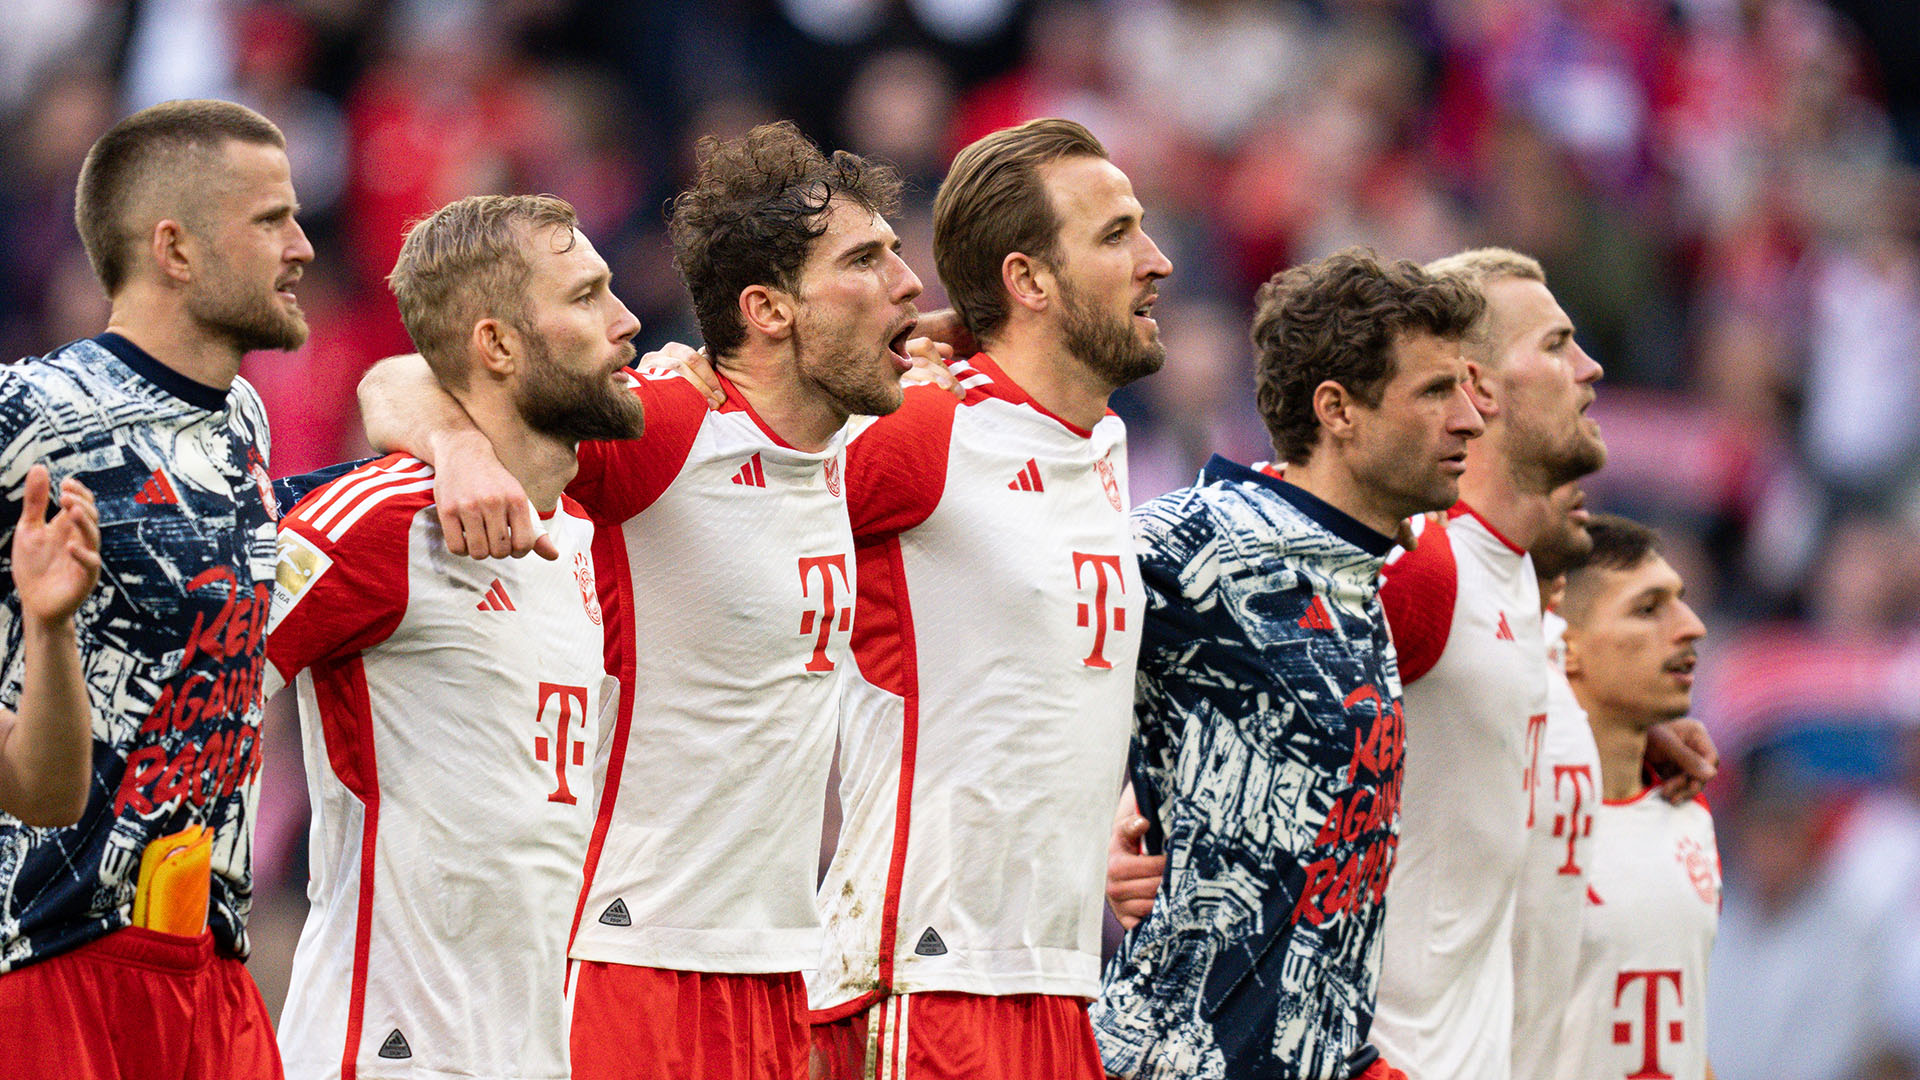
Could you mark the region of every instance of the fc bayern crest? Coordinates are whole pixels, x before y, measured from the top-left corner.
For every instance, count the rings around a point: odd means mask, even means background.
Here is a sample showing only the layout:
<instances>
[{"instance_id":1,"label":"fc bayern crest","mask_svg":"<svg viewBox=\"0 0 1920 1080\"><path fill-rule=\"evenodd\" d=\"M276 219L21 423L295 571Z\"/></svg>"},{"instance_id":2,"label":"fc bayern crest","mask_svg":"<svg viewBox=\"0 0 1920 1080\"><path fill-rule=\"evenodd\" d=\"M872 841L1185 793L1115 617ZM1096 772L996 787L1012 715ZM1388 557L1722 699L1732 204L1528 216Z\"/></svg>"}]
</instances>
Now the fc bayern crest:
<instances>
[{"instance_id":1,"label":"fc bayern crest","mask_svg":"<svg viewBox=\"0 0 1920 1080\"><path fill-rule=\"evenodd\" d=\"M1119 488L1114 470L1108 456L1104 456L1095 462L1095 467L1099 474L1108 500L1115 510L1119 511L1123 509Z\"/></svg>"},{"instance_id":2,"label":"fc bayern crest","mask_svg":"<svg viewBox=\"0 0 1920 1080\"><path fill-rule=\"evenodd\" d=\"M264 462L256 449L248 448L248 473L257 485L263 506L270 521L278 521L281 516L281 511L273 492L272 483Z\"/></svg>"},{"instance_id":3,"label":"fc bayern crest","mask_svg":"<svg viewBox=\"0 0 1920 1080\"><path fill-rule=\"evenodd\" d=\"M837 456L826 460L824 467L824 476L827 489L832 496L839 497L842 492L840 460Z\"/></svg>"},{"instance_id":4,"label":"fc bayern crest","mask_svg":"<svg viewBox=\"0 0 1920 1080\"><path fill-rule=\"evenodd\" d=\"M591 561L585 552L574 552L574 577L581 594L585 611L593 625L602 625L602 611L597 596L597 589Z\"/></svg>"},{"instance_id":5,"label":"fc bayern crest","mask_svg":"<svg viewBox=\"0 0 1920 1080\"><path fill-rule=\"evenodd\" d=\"M1720 885L1716 859L1691 837L1682 837L1676 847L1676 860L1682 864L1690 881L1702 901L1711 905L1718 905Z\"/></svg>"}]
</instances>

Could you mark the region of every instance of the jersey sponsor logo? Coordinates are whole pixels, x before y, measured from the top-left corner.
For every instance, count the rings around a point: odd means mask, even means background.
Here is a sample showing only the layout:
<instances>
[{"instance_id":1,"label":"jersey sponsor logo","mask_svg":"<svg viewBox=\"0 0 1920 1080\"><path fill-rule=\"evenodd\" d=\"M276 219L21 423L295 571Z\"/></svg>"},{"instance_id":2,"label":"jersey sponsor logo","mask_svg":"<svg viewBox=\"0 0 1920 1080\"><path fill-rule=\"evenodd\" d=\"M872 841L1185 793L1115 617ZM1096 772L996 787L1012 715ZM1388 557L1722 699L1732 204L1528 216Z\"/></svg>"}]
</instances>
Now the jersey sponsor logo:
<instances>
[{"instance_id":1,"label":"jersey sponsor logo","mask_svg":"<svg viewBox=\"0 0 1920 1080\"><path fill-rule=\"evenodd\" d=\"M835 457L826 459L823 469L825 485L830 495L836 498L842 495L841 467L839 459Z\"/></svg>"},{"instance_id":2,"label":"jersey sponsor logo","mask_svg":"<svg viewBox=\"0 0 1920 1080\"><path fill-rule=\"evenodd\" d=\"M733 485L738 485L765 488L766 484L762 459L760 453L756 452L743 464L730 481Z\"/></svg>"},{"instance_id":3,"label":"jersey sponsor logo","mask_svg":"<svg viewBox=\"0 0 1920 1080\"><path fill-rule=\"evenodd\" d=\"M574 552L574 579L580 591L586 614L593 625L598 626L602 625L602 612L597 596L597 587L591 559L586 552Z\"/></svg>"},{"instance_id":4,"label":"jersey sponsor logo","mask_svg":"<svg viewBox=\"0 0 1920 1080\"><path fill-rule=\"evenodd\" d=\"M938 956L947 954L948 950L943 941L932 926L928 926L920 937L914 949L915 955L928 956Z\"/></svg>"},{"instance_id":5,"label":"jersey sponsor logo","mask_svg":"<svg viewBox=\"0 0 1920 1080\"><path fill-rule=\"evenodd\" d=\"M334 564L332 558L299 532L289 529L281 529L277 537L276 568L267 629L271 633L304 592Z\"/></svg>"},{"instance_id":6,"label":"jersey sponsor logo","mask_svg":"<svg viewBox=\"0 0 1920 1080\"><path fill-rule=\"evenodd\" d=\"M632 925L631 916L622 898L617 898L602 912L597 921L605 925L620 927L627 927Z\"/></svg>"},{"instance_id":7,"label":"jersey sponsor logo","mask_svg":"<svg viewBox=\"0 0 1920 1080\"><path fill-rule=\"evenodd\" d=\"M1592 836L1593 816L1590 798L1596 787L1591 765L1586 762L1575 765L1556 763L1553 767L1555 801L1560 804L1565 791L1571 795L1565 800L1566 812L1555 814L1552 835L1557 838L1565 834L1567 842L1567 858L1557 870L1558 875L1577 876L1582 872L1578 862L1578 840ZM1582 812L1583 802L1587 808Z\"/></svg>"},{"instance_id":8,"label":"jersey sponsor logo","mask_svg":"<svg viewBox=\"0 0 1920 1080\"><path fill-rule=\"evenodd\" d=\"M496 578L492 582L482 600L476 606L477 611L517 611L500 580Z\"/></svg>"},{"instance_id":9,"label":"jersey sponsor logo","mask_svg":"<svg viewBox=\"0 0 1920 1080\"><path fill-rule=\"evenodd\" d=\"M1503 610L1499 615L1495 636L1496 640L1515 641L1515 637L1508 621L1506 614Z\"/></svg>"},{"instance_id":10,"label":"jersey sponsor logo","mask_svg":"<svg viewBox=\"0 0 1920 1080\"><path fill-rule=\"evenodd\" d=\"M1716 857L1692 837L1682 837L1677 841L1675 856L1686 872L1689 880L1697 894L1704 903L1718 906L1720 891L1720 878Z\"/></svg>"},{"instance_id":11,"label":"jersey sponsor logo","mask_svg":"<svg viewBox=\"0 0 1920 1080\"><path fill-rule=\"evenodd\" d=\"M798 560L803 599L811 599L816 595L810 584L817 575L819 608L809 608L801 613L800 635L815 634L814 651L804 668L810 672L830 672L836 668L827 651L830 636L836 629L844 633L850 631L853 607L844 601L850 591L846 554L826 556L803 557ZM835 579L838 575L840 602L836 604Z\"/></svg>"},{"instance_id":12,"label":"jersey sponsor logo","mask_svg":"<svg viewBox=\"0 0 1920 1080\"><path fill-rule=\"evenodd\" d=\"M1030 457L1025 465L1012 481L1007 485L1010 490L1039 493L1044 491L1036 460Z\"/></svg>"},{"instance_id":13,"label":"jersey sponsor logo","mask_svg":"<svg viewBox=\"0 0 1920 1080\"><path fill-rule=\"evenodd\" d=\"M1661 1017L1662 985L1671 983L1673 1004L1677 1008L1684 1004L1682 972L1676 969L1659 970L1623 970L1617 975L1614 1008L1632 1010L1632 1003L1622 1003L1636 982L1642 986L1639 1016L1614 1022L1612 1029L1612 1043L1622 1046L1640 1045L1642 1054L1640 1069L1628 1075L1627 1080L1674 1080L1661 1065L1660 1054L1662 1047L1682 1043L1686 1034L1681 1020L1671 1019L1663 1023Z\"/></svg>"},{"instance_id":14,"label":"jersey sponsor logo","mask_svg":"<svg viewBox=\"0 0 1920 1080\"><path fill-rule=\"evenodd\" d=\"M1093 625L1095 633L1091 651L1082 661L1084 666L1107 670L1114 665L1103 655L1110 626L1114 632L1124 632L1126 628L1126 608L1119 605L1108 607L1109 580L1117 583L1121 593L1126 591L1120 556L1074 551L1072 557L1076 588L1085 588L1087 584L1085 572L1086 567L1093 567L1094 598L1091 604L1084 601L1077 604L1077 626L1084 628Z\"/></svg>"},{"instance_id":15,"label":"jersey sponsor logo","mask_svg":"<svg viewBox=\"0 0 1920 1080\"><path fill-rule=\"evenodd\" d=\"M146 505L178 505L180 501L178 494L163 470L156 467L150 477L134 498L134 503Z\"/></svg>"},{"instance_id":16,"label":"jersey sponsor logo","mask_svg":"<svg viewBox=\"0 0 1920 1080\"><path fill-rule=\"evenodd\" d=\"M546 801L572 805L577 804L577 797L571 792L567 774L568 761L577 766L583 766L586 743L582 732L587 714L587 688L540 682L539 687L540 698L535 723L542 731L534 740L536 762L552 761L555 767L556 787ZM554 720L555 734L551 744L545 733L549 702L557 702L557 714Z\"/></svg>"},{"instance_id":17,"label":"jersey sponsor logo","mask_svg":"<svg viewBox=\"0 0 1920 1080\"><path fill-rule=\"evenodd\" d=\"M392 1030L382 1044L377 1052L377 1056L384 1059L409 1059L412 1055L410 1046L401 1031L397 1028Z\"/></svg>"},{"instance_id":18,"label":"jersey sponsor logo","mask_svg":"<svg viewBox=\"0 0 1920 1080\"><path fill-rule=\"evenodd\" d=\"M1548 716L1544 713L1528 716L1525 739L1528 765L1523 769L1522 786L1527 793L1528 805L1526 825L1530 830L1536 822L1536 804L1539 785L1539 758L1543 743Z\"/></svg>"},{"instance_id":19,"label":"jersey sponsor logo","mask_svg":"<svg viewBox=\"0 0 1920 1080\"><path fill-rule=\"evenodd\" d=\"M1095 468L1101 479L1104 491L1109 502L1116 511L1123 510L1123 505L1115 471L1111 463L1110 455L1104 455L1095 462Z\"/></svg>"},{"instance_id":20,"label":"jersey sponsor logo","mask_svg":"<svg viewBox=\"0 0 1920 1080\"><path fill-rule=\"evenodd\" d=\"M1306 607L1305 613L1295 624L1304 629L1334 631L1336 627L1322 599L1316 594L1311 597Z\"/></svg>"}]
</instances>

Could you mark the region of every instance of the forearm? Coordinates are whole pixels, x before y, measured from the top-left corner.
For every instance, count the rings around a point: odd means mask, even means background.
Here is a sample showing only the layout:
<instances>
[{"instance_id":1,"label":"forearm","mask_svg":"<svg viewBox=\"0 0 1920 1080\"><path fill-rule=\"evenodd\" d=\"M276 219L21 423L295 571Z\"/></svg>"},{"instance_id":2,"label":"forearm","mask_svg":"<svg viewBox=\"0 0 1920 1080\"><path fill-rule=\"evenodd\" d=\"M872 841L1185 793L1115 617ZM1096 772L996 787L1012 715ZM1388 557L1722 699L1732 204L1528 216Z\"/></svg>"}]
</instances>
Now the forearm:
<instances>
[{"instance_id":1,"label":"forearm","mask_svg":"<svg viewBox=\"0 0 1920 1080\"><path fill-rule=\"evenodd\" d=\"M459 403L440 385L423 358L416 353L383 359L367 372L358 386L358 400L369 444L381 452L405 452L431 465L440 458L482 446L491 447Z\"/></svg>"},{"instance_id":2,"label":"forearm","mask_svg":"<svg viewBox=\"0 0 1920 1080\"><path fill-rule=\"evenodd\" d=\"M84 812L88 795L92 740L91 715L72 618L46 622L27 615L23 629L24 677L18 712L0 726L0 807L30 825L53 826L73 824Z\"/></svg>"}]
</instances>

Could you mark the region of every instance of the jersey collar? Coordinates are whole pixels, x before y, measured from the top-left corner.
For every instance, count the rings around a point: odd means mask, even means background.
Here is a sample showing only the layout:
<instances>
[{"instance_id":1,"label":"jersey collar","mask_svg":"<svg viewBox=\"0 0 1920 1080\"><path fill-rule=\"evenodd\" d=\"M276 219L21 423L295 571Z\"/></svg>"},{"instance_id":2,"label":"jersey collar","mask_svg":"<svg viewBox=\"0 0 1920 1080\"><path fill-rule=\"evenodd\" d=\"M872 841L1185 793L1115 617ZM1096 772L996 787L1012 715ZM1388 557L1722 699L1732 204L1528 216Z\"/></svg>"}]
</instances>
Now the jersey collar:
<instances>
[{"instance_id":1,"label":"jersey collar","mask_svg":"<svg viewBox=\"0 0 1920 1080\"><path fill-rule=\"evenodd\" d=\"M1342 540L1377 558L1384 558L1396 544L1395 539L1375 530L1300 487L1269 473L1255 470L1215 454L1206 464L1201 473L1201 483L1209 483L1225 481L1252 484L1271 491L1291 504L1302 513Z\"/></svg>"},{"instance_id":2,"label":"jersey collar","mask_svg":"<svg viewBox=\"0 0 1920 1080\"><path fill-rule=\"evenodd\" d=\"M164 392L202 410L218 411L227 405L228 392L195 381L166 366L137 345L117 333L105 332L91 339L96 344L110 352L138 375Z\"/></svg>"}]
</instances>

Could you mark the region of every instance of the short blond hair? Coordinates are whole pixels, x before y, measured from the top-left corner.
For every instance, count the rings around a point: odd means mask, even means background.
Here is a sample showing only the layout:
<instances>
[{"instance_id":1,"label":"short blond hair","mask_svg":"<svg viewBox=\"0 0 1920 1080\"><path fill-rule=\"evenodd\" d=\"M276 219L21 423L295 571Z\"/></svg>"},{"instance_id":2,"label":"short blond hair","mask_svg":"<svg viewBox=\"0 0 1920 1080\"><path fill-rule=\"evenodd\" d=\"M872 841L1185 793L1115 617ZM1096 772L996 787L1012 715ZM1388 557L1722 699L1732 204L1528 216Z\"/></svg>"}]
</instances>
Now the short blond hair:
<instances>
[{"instance_id":1,"label":"short blond hair","mask_svg":"<svg viewBox=\"0 0 1920 1080\"><path fill-rule=\"evenodd\" d=\"M492 316L524 329L526 316L525 289L532 270L523 245L530 236L551 226L567 233L559 251L571 250L578 225L577 211L567 202L554 195L474 195L451 203L416 223L409 231L388 282L408 334L443 386L454 390L466 386L468 370L463 346L476 321Z\"/></svg>"},{"instance_id":2,"label":"short blond hair","mask_svg":"<svg viewBox=\"0 0 1920 1080\"><path fill-rule=\"evenodd\" d=\"M1510 249L1498 247L1484 247L1460 252L1428 263L1424 268L1429 274L1459 279L1484 295L1489 284L1504 279L1528 280L1545 285L1546 277L1541 264L1534 258ZM1490 302L1465 339L1469 348L1480 354L1483 364L1493 360L1492 337L1493 308Z\"/></svg>"}]
</instances>

